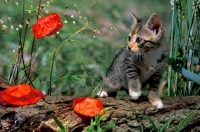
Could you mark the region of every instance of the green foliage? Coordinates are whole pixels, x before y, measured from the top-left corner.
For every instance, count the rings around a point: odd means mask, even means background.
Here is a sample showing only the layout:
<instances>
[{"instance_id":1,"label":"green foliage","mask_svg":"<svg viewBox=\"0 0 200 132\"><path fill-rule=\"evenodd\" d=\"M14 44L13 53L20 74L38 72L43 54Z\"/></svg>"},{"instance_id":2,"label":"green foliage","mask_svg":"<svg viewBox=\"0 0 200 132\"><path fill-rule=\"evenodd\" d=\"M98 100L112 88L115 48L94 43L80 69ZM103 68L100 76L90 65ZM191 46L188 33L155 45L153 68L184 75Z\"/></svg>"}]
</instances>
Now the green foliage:
<instances>
[{"instance_id":1,"label":"green foliage","mask_svg":"<svg viewBox=\"0 0 200 132\"><path fill-rule=\"evenodd\" d=\"M95 115L94 120L92 118L90 124L86 130L83 132L106 132L112 130L112 129L115 125L116 122L115 121L111 121L104 123L101 121L105 118L110 115L109 111L111 108L112 107L107 107L98 114ZM52 114L52 116L57 125L59 126L60 130L57 132L68 132L68 127L67 125L65 126L58 120L56 116ZM104 113L102 116L101 113Z\"/></svg>"},{"instance_id":2,"label":"green foliage","mask_svg":"<svg viewBox=\"0 0 200 132\"><path fill-rule=\"evenodd\" d=\"M168 79L168 95L170 96L185 95L199 95L200 93L200 73L200 69L198 68L200 64L200 53L199 49L200 45L200 22L199 24L200 16L200 9L199 2L196 0L171 0L170 2L172 6L172 25L170 43L169 63L168 74L169 72Z\"/></svg>"},{"instance_id":3,"label":"green foliage","mask_svg":"<svg viewBox=\"0 0 200 132\"><path fill-rule=\"evenodd\" d=\"M170 125L171 121L169 121L161 125L159 122L155 122L148 116L143 114L139 114L131 105L131 110L133 111L136 116L139 123L140 123L140 128L141 126L140 131L142 132L146 131L155 132L163 132L167 131L167 130ZM148 120L150 121L150 125L147 127L146 128L142 121L142 119Z\"/></svg>"},{"instance_id":4,"label":"green foliage","mask_svg":"<svg viewBox=\"0 0 200 132\"><path fill-rule=\"evenodd\" d=\"M184 119L180 121L175 132L179 132L183 130L189 121L197 112L197 111L200 107L199 105L197 108L197 109L189 113Z\"/></svg>"},{"instance_id":5,"label":"green foliage","mask_svg":"<svg viewBox=\"0 0 200 132\"><path fill-rule=\"evenodd\" d=\"M156 0L142 2L139 0L125 2L118 0L110 0L109 2L96 0L88 2L88 0L75 1L71 0L66 1L54 0L37 0L33 1L21 0L15 0L0 4L0 14L1 12L0 23L1 28L0 37L1 42L0 57L0 74L7 79L10 84L30 83L35 87L50 95L87 96L94 92L94 88L100 87L102 80L114 56L120 49L122 47L126 45L126 40L131 24L132 19L129 13L130 10L135 13L138 17L143 18L154 12L158 12L166 20L166 25L168 25L168 15L169 2ZM32 25L36 22L38 18L54 12L59 13L64 23L63 27L58 34L46 37L43 39L34 39L31 32ZM86 19L89 21L86 27ZM39 4L41 8L38 10ZM24 58L24 62L18 60L22 60ZM165 4L163 9L163 3ZM143 10L140 10L142 6ZM84 30L80 30L84 27Z\"/></svg>"},{"instance_id":6,"label":"green foliage","mask_svg":"<svg viewBox=\"0 0 200 132\"><path fill-rule=\"evenodd\" d=\"M108 114L110 114L108 110L112 107L108 107L106 108L100 112L101 113L100 114L98 114L95 115L94 120L92 118L89 126L84 132L106 132L112 130L112 129L115 125L116 122L115 121L111 121L104 123L101 121L108 116L110 115ZM101 116L102 115L100 115L102 113L104 113L104 112L106 113Z\"/></svg>"},{"instance_id":7,"label":"green foliage","mask_svg":"<svg viewBox=\"0 0 200 132\"><path fill-rule=\"evenodd\" d=\"M140 114L139 117L150 121L150 126L147 128L150 129L150 132L163 132L167 131L167 129L169 126L171 122L172 121L169 121L165 123L161 126L162 125L156 125L155 121L154 123L153 120L148 116Z\"/></svg>"},{"instance_id":8,"label":"green foliage","mask_svg":"<svg viewBox=\"0 0 200 132\"><path fill-rule=\"evenodd\" d=\"M134 114L138 115L137 117L141 124L141 131L145 131L147 129L151 132L165 132L167 131L169 126L170 126L171 121L165 122L165 123L161 125L161 123L158 123L162 121L162 119L158 122L154 122L149 116L141 114L136 113ZM199 110L200 106L199 106L196 108L197 109L191 112L182 119L179 123L175 130L175 132L179 132L181 131L185 128L187 124L190 120L197 112ZM142 124L142 119L149 120L150 122L150 126L149 124L148 128L145 128L143 122Z\"/></svg>"}]
</instances>

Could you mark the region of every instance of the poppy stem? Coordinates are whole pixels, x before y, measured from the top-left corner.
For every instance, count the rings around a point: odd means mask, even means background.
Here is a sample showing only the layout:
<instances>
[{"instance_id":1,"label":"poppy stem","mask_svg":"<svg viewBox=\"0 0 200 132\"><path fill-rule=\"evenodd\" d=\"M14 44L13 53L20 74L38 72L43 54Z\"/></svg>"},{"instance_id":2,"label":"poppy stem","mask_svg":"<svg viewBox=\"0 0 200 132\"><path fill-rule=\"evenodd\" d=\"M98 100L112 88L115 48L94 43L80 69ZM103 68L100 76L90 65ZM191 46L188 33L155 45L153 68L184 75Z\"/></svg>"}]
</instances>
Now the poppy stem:
<instances>
[{"instance_id":1,"label":"poppy stem","mask_svg":"<svg viewBox=\"0 0 200 132\"><path fill-rule=\"evenodd\" d=\"M88 20L86 18L86 23L84 27L83 27L79 30L77 31L72 35L68 38L66 40L62 41L60 45L56 47L52 54L50 55L49 56L46 60L46 61L50 61L49 60L52 56L53 54L54 56L55 51L56 51L61 47L67 42L70 40L76 35L87 28L88 24ZM35 77L34 75L32 82L35 78L36 79L37 74L42 70L43 66L40 66L37 71L36 70Z\"/></svg>"},{"instance_id":2,"label":"poppy stem","mask_svg":"<svg viewBox=\"0 0 200 132\"><path fill-rule=\"evenodd\" d=\"M40 12L41 6L41 0L39 2L38 8L37 19L38 20Z\"/></svg>"},{"instance_id":3,"label":"poppy stem","mask_svg":"<svg viewBox=\"0 0 200 132\"><path fill-rule=\"evenodd\" d=\"M51 96L51 91L52 79L52 75L54 63L55 61L54 62L55 58L56 50L53 55L51 66L50 73L50 79L49 84L48 95Z\"/></svg>"}]
</instances>

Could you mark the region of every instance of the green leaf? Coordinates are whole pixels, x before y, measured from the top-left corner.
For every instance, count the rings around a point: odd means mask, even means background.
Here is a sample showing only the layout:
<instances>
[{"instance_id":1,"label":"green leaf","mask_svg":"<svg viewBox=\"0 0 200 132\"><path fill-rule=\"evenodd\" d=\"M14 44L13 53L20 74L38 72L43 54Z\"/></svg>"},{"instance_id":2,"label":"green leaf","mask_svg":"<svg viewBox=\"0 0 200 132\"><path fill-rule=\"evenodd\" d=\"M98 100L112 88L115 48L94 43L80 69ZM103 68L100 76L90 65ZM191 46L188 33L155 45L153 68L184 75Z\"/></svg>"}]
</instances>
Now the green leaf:
<instances>
[{"instance_id":1,"label":"green leaf","mask_svg":"<svg viewBox=\"0 0 200 132\"><path fill-rule=\"evenodd\" d=\"M184 62L182 60L174 58L168 58L168 64L174 66L178 64L183 64Z\"/></svg>"},{"instance_id":2,"label":"green leaf","mask_svg":"<svg viewBox=\"0 0 200 132\"><path fill-rule=\"evenodd\" d=\"M151 119L149 116L143 115L139 115L139 117L141 117L150 121L153 128L152 129L157 132L158 132L158 129L155 124Z\"/></svg>"},{"instance_id":3,"label":"green leaf","mask_svg":"<svg viewBox=\"0 0 200 132\"><path fill-rule=\"evenodd\" d=\"M195 110L189 113L185 118L180 121L175 132L179 132L184 129L188 122L197 112L197 111L200 107L199 105L198 108Z\"/></svg>"},{"instance_id":4,"label":"green leaf","mask_svg":"<svg viewBox=\"0 0 200 132\"><path fill-rule=\"evenodd\" d=\"M105 108L99 113L104 112L106 113L101 116L100 114L96 114L93 121L93 119L91 119L90 126L88 126L88 128L83 132L105 132L110 130L115 126L115 122L111 121L106 123L106 124L102 122L101 122L103 118L104 118L109 115L108 110L109 110L113 107L107 107Z\"/></svg>"},{"instance_id":5,"label":"green leaf","mask_svg":"<svg viewBox=\"0 0 200 132\"><path fill-rule=\"evenodd\" d=\"M193 81L198 84L200 84L200 76L184 68L176 66L175 68L174 66L174 70L180 73L186 78Z\"/></svg>"},{"instance_id":6,"label":"green leaf","mask_svg":"<svg viewBox=\"0 0 200 132\"><path fill-rule=\"evenodd\" d=\"M171 65L175 63L176 59L174 58L168 58L168 64Z\"/></svg>"},{"instance_id":7,"label":"green leaf","mask_svg":"<svg viewBox=\"0 0 200 132\"><path fill-rule=\"evenodd\" d=\"M166 123L162 125L161 130L160 128L159 132L165 132L163 131L167 130L168 126L170 125L171 121L167 122Z\"/></svg>"},{"instance_id":8,"label":"green leaf","mask_svg":"<svg viewBox=\"0 0 200 132\"><path fill-rule=\"evenodd\" d=\"M104 130L104 132L111 130L115 125L116 123L116 121L111 121L109 122L108 122L104 124L101 126L102 130Z\"/></svg>"},{"instance_id":9,"label":"green leaf","mask_svg":"<svg viewBox=\"0 0 200 132\"><path fill-rule=\"evenodd\" d=\"M66 128L63 126L63 125L57 118L53 113L52 116L54 120L61 130L58 131L61 132L67 132Z\"/></svg>"}]
</instances>

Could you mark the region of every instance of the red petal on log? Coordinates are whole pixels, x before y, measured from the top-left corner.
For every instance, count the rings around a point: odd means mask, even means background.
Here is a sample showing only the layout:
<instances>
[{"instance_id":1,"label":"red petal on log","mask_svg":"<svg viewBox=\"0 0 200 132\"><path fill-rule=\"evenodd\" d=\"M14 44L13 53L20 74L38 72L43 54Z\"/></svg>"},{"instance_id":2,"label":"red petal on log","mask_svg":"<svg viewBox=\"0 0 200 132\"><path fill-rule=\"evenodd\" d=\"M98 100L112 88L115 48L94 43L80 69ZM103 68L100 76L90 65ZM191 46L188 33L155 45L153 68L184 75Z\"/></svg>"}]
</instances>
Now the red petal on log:
<instances>
[{"instance_id":1,"label":"red petal on log","mask_svg":"<svg viewBox=\"0 0 200 132\"><path fill-rule=\"evenodd\" d=\"M100 100L92 98L82 97L84 98L75 98L73 101L73 107L74 111L78 112L77 113L85 116L94 117L96 113L97 114L101 112L100 111L104 109L103 107L103 103Z\"/></svg>"},{"instance_id":2,"label":"red petal on log","mask_svg":"<svg viewBox=\"0 0 200 132\"><path fill-rule=\"evenodd\" d=\"M0 92L0 103L3 105L21 106L26 105L33 104L40 100L40 99L45 97L45 96L42 92L31 87L30 85L26 84L20 84L18 85L12 86L3 91Z\"/></svg>"}]
</instances>

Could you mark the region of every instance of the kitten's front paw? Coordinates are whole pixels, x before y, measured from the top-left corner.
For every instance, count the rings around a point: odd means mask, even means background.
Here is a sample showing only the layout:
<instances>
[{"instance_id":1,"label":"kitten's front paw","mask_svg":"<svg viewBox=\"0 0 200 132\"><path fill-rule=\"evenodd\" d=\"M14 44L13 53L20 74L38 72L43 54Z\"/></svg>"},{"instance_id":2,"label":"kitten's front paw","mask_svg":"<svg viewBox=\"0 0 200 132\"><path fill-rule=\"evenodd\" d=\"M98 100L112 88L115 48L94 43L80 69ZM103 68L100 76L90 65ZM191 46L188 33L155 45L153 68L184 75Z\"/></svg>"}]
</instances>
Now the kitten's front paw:
<instances>
[{"instance_id":1,"label":"kitten's front paw","mask_svg":"<svg viewBox=\"0 0 200 132\"><path fill-rule=\"evenodd\" d=\"M141 91L139 92L129 91L129 94L133 100L137 100L141 95Z\"/></svg>"},{"instance_id":2,"label":"kitten's front paw","mask_svg":"<svg viewBox=\"0 0 200 132\"><path fill-rule=\"evenodd\" d=\"M100 97L108 97L108 96L107 92L103 91L99 91L97 95Z\"/></svg>"},{"instance_id":3,"label":"kitten's front paw","mask_svg":"<svg viewBox=\"0 0 200 132\"><path fill-rule=\"evenodd\" d=\"M157 109L162 109L164 106L161 100L160 99L156 99L158 100L150 101L153 106L157 107Z\"/></svg>"}]
</instances>

